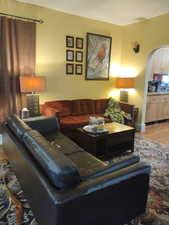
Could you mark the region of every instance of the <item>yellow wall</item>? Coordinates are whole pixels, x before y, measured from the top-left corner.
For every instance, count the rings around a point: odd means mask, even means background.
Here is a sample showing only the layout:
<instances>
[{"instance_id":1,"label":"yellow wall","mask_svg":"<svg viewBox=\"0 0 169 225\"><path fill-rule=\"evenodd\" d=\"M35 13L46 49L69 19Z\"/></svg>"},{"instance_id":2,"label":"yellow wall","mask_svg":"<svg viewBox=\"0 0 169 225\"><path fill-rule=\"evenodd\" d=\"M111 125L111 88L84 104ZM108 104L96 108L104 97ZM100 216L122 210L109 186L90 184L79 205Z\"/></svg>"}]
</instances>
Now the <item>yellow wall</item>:
<instances>
[{"instance_id":1,"label":"yellow wall","mask_svg":"<svg viewBox=\"0 0 169 225\"><path fill-rule=\"evenodd\" d=\"M138 106L140 111L139 120L139 125L143 124L144 117L140 117L143 110L143 116L145 109L145 68L149 54L155 49L163 45L168 45L169 41L169 29L168 24L169 18L169 14L164 15L123 27L68 14L29 4L20 3L13 0L0 0L0 6L1 12L9 13L27 17L40 18L44 20L44 24L37 24L37 65L36 69L38 75L43 75L47 77L47 91L41 95L41 102L54 99L93 98L107 97L112 89L114 91L114 78L111 77L109 81L85 81L84 76L71 76L65 75L65 35L71 35L85 38L87 32L102 34L112 36L112 50L111 63L112 65L111 74L116 75L116 71L121 62L124 67L130 67L136 70L137 75L136 84L136 93L129 96L129 103L132 103ZM132 44L135 40L140 43L140 53L135 54L132 49ZM85 53L84 55L84 69L85 67ZM125 74L130 75L130 71ZM84 54L85 52L85 46L84 47Z\"/></svg>"},{"instance_id":2,"label":"yellow wall","mask_svg":"<svg viewBox=\"0 0 169 225\"><path fill-rule=\"evenodd\" d=\"M11 13L18 15L36 18L40 18L44 20L44 24L37 24L37 65L36 69L38 75L43 75L47 77L47 91L41 94L41 102L58 99L89 98L94 98L107 97L114 85L114 79L112 78L108 81L86 81L84 72L83 76L73 75L65 75L65 35L71 35L85 38L87 32L102 34L112 36L112 51L111 64L119 64L121 59L122 32L122 28L118 26L85 18L64 13L33 5L21 3L14 0L0 0L0 6L1 12ZM84 55L84 65L85 63L85 53ZM86 41L84 38L84 45ZM85 46L84 47L84 54L85 52ZM83 68L85 70L85 64Z\"/></svg>"},{"instance_id":3,"label":"yellow wall","mask_svg":"<svg viewBox=\"0 0 169 225\"><path fill-rule=\"evenodd\" d=\"M133 103L139 107L140 114L139 117L139 126L143 125L144 120L144 116L141 119L141 111L143 116L144 115L145 109L146 94L145 83L145 72L147 61L149 56L153 50L165 45L169 45L169 23L168 25L169 18L169 14L161 16L130 25L123 27L123 35L122 58L122 66L127 67L131 67L137 70L136 88L136 92L134 95L130 95L129 102ZM132 44L135 40L140 43L140 52L136 54L134 52L132 49Z\"/></svg>"},{"instance_id":4,"label":"yellow wall","mask_svg":"<svg viewBox=\"0 0 169 225\"><path fill-rule=\"evenodd\" d=\"M122 41L121 34L122 32L120 26L114 26L110 24L88 19L59 12L52 10L41 8L40 13L41 13L40 17L44 19L45 23L38 26L37 47L37 70L38 74L46 75L48 79L48 91L43 96L44 100L64 99L83 98L94 98L107 97L109 93L112 89L114 85L112 77L109 81L89 81L85 80L85 62L83 67L84 71L83 76L72 75L65 75L65 35L72 35L76 37L81 37L85 38L87 32L102 34L112 36L112 52L111 63L115 63L119 64L121 59L121 47ZM84 46L84 54L85 52L86 46ZM84 55L84 63L85 61L85 53ZM84 45L86 41L84 38Z\"/></svg>"}]
</instances>

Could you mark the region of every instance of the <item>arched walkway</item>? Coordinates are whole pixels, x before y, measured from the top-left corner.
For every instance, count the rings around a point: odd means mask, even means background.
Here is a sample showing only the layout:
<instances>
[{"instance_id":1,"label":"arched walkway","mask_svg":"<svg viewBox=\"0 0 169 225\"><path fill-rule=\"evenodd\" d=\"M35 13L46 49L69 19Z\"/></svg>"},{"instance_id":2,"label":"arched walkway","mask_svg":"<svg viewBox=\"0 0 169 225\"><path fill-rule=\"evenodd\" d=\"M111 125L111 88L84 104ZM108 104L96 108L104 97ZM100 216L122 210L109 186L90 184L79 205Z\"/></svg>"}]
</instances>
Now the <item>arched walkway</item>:
<instances>
[{"instance_id":1,"label":"arched walkway","mask_svg":"<svg viewBox=\"0 0 169 225\"><path fill-rule=\"evenodd\" d=\"M167 46L162 46L159 48L155 49L150 53L148 57L146 69L145 76L144 95L144 101L142 109L142 117L141 124L143 124L142 129L140 130L144 131L145 127L146 120L146 108L147 102L148 86L148 82L153 79L153 74L156 73L161 74L165 74L165 73L169 74L169 45L165 45Z\"/></svg>"}]
</instances>

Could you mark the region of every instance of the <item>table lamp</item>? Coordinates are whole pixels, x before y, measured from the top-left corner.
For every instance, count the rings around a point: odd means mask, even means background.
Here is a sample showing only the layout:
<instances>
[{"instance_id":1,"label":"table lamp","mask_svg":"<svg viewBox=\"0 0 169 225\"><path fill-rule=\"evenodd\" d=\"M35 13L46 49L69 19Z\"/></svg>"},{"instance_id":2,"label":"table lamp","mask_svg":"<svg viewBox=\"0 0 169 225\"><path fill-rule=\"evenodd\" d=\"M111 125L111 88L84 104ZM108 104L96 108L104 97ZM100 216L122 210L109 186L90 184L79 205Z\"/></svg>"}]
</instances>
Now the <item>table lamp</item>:
<instances>
[{"instance_id":1,"label":"table lamp","mask_svg":"<svg viewBox=\"0 0 169 225\"><path fill-rule=\"evenodd\" d=\"M30 94L26 94L27 106L27 107L29 111L30 116L38 116L40 115L39 100L39 94L37 94L37 92L41 92L46 90L46 81L45 77L39 76L21 76L20 79L20 89L22 93L28 93Z\"/></svg>"},{"instance_id":2,"label":"table lamp","mask_svg":"<svg viewBox=\"0 0 169 225\"><path fill-rule=\"evenodd\" d=\"M135 78L131 77L120 77L116 79L116 87L121 89L120 92L120 101L128 102L128 90L126 89L134 88L134 86Z\"/></svg>"}]
</instances>

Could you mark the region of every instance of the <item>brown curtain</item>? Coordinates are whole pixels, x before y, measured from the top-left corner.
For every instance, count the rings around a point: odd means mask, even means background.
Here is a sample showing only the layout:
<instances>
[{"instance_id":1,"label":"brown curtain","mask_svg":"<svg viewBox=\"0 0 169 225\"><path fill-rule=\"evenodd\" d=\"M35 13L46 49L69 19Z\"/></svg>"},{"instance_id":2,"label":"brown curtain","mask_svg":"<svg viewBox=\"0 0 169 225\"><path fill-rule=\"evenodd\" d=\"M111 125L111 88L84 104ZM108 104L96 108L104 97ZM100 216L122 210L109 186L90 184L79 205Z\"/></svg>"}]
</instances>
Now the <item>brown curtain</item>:
<instances>
[{"instance_id":1,"label":"brown curtain","mask_svg":"<svg viewBox=\"0 0 169 225\"><path fill-rule=\"evenodd\" d=\"M35 53L36 31L36 24L34 23L23 21L11 19L4 17L0 17L0 121L3 122L8 115L15 113L20 114L21 108L25 105L24 98L20 92L19 81L19 77L25 75L31 75L35 73Z\"/></svg>"}]
</instances>

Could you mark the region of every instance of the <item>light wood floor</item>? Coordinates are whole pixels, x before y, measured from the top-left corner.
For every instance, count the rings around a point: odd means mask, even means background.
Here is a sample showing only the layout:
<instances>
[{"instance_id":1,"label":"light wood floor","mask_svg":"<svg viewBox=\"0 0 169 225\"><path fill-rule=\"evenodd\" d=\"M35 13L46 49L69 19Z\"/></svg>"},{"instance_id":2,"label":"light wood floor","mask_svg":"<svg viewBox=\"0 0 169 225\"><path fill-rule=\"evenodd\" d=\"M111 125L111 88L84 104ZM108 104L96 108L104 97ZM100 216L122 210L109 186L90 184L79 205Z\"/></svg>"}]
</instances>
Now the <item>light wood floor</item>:
<instances>
[{"instance_id":1,"label":"light wood floor","mask_svg":"<svg viewBox=\"0 0 169 225\"><path fill-rule=\"evenodd\" d=\"M150 125L146 126L146 128L145 132L140 133L136 133L146 138L148 138L163 144L168 145L169 145L169 121L165 122L157 123Z\"/></svg>"}]
</instances>

